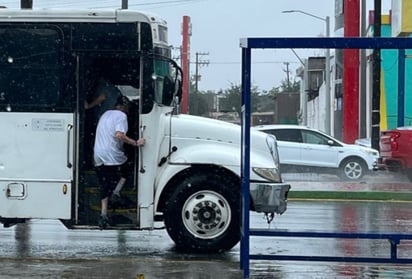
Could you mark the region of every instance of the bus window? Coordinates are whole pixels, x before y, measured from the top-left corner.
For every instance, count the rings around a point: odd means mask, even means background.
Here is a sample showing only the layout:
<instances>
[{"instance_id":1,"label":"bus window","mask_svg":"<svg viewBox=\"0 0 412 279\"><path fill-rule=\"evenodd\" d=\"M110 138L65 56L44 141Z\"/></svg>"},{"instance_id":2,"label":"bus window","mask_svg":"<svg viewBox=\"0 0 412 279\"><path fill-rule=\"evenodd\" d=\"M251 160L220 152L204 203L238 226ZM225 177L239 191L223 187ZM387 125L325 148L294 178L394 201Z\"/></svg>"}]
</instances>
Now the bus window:
<instances>
[{"instance_id":1,"label":"bus window","mask_svg":"<svg viewBox=\"0 0 412 279\"><path fill-rule=\"evenodd\" d=\"M100 23L82 23L77 25L72 31L72 39L71 41L72 49L77 50L115 50L119 51L130 50L134 50L136 46L137 35L131 36L130 34L136 34L136 26L132 23L118 23L114 24Z\"/></svg>"},{"instance_id":2,"label":"bus window","mask_svg":"<svg viewBox=\"0 0 412 279\"><path fill-rule=\"evenodd\" d=\"M47 111L54 108L58 102L60 93L59 51L62 45L62 41L59 32L51 28L37 28L25 25L21 27L13 28L9 26L4 26L0 27L0 36L3 42L0 46L0 92L2 97L0 101L0 110L4 110L4 106L8 106L13 111L28 111L33 110L38 111L42 108Z\"/></svg>"},{"instance_id":3,"label":"bus window","mask_svg":"<svg viewBox=\"0 0 412 279\"><path fill-rule=\"evenodd\" d=\"M171 105L175 91L175 85L172 76L173 71L171 66L168 60L154 60L154 71L153 78L155 81L155 102L159 104L167 105L167 106Z\"/></svg>"}]
</instances>

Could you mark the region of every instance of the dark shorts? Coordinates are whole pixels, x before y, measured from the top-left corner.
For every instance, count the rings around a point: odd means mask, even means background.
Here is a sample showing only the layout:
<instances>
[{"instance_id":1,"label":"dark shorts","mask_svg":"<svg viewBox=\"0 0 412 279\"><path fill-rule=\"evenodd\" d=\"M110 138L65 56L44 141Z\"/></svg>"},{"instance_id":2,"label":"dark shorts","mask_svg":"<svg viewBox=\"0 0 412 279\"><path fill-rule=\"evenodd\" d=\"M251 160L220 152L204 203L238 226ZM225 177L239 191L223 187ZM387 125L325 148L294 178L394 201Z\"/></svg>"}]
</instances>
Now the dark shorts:
<instances>
[{"instance_id":1,"label":"dark shorts","mask_svg":"<svg viewBox=\"0 0 412 279\"><path fill-rule=\"evenodd\" d=\"M115 188L121 177L127 178L131 171L131 165L126 162L125 164L114 166L106 166L104 165L97 167L97 174L99 179L100 189L100 195L101 199L109 197Z\"/></svg>"}]
</instances>

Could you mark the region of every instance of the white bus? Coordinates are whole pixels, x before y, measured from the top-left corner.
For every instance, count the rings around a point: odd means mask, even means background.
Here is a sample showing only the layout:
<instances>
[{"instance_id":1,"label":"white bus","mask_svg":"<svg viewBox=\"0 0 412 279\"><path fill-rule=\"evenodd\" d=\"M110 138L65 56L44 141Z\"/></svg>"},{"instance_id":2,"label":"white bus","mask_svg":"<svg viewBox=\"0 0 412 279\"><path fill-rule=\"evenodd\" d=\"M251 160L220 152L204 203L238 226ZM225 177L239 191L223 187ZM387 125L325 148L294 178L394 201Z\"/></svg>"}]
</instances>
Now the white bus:
<instances>
[{"instance_id":1,"label":"white bus","mask_svg":"<svg viewBox=\"0 0 412 279\"><path fill-rule=\"evenodd\" d=\"M165 22L157 17L136 11L124 10L18 10L0 9L0 145L0 221L5 227L31 219L59 219L68 229L98 229L100 206L99 185L93 165L93 142L96 125L92 112L84 109L84 103L92 98L95 84L101 74L109 74L112 80L132 101L129 116L129 136L133 138L145 137L145 147L126 149L133 171L122 191L122 196L131 202L122 206L109 206L113 223L108 229L166 229L178 248L186 251L215 252L231 249L240 239L240 126L209 119L177 114L176 109L181 97L181 69L170 59L171 53L167 41L167 27ZM290 186L282 182L275 137L257 132L252 134L251 163L251 210L272 214L286 211L286 196Z\"/></svg>"}]
</instances>

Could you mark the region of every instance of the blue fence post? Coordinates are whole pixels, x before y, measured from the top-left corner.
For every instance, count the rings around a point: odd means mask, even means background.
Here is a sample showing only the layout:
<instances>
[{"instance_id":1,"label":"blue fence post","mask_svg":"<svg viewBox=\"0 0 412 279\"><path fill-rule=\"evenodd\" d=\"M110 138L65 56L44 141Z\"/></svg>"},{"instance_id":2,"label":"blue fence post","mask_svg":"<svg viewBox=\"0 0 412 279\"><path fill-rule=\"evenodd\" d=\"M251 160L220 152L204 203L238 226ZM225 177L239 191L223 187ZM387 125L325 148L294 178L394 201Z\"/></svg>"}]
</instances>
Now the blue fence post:
<instances>
[{"instance_id":1,"label":"blue fence post","mask_svg":"<svg viewBox=\"0 0 412 279\"><path fill-rule=\"evenodd\" d=\"M405 106L405 49L399 49L398 52L398 110L397 127L401 127L404 126Z\"/></svg>"},{"instance_id":2,"label":"blue fence post","mask_svg":"<svg viewBox=\"0 0 412 279\"><path fill-rule=\"evenodd\" d=\"M249 230L250 222L249 217L250 200L249 191L250 187L249 183L250 179L250 113L251 109L250 102L250 90L251 80L250 76L251 68L251 50L248 48L242 48L242 87L241 110L241 155L241 197L242 211L241 234L241 253L240 264L243 271L243 278L249 278Z\"/></svg>"}]
</instances>

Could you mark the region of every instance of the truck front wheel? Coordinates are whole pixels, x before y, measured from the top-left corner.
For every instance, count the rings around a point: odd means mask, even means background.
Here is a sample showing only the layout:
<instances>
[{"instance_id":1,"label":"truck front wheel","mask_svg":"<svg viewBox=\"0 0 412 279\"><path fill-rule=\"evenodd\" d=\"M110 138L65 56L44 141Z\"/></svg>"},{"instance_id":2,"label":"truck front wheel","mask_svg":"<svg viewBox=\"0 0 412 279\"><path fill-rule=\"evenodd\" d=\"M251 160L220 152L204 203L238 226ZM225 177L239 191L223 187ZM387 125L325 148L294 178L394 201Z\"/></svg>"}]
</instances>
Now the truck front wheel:
<instances>
[{"instance_id":1,"label":"truck front wheel","mask_svg":"<svg viewBox=\"0 0 412 279\"><path fill-rule=\"evenodd\" d=\"M168 234L176 244L178 249L187 252L210 253L222 252L230 249L237 244L240 238L240 207L239 186L231 180L215 174L196 174L184 179L177 187L166 204L165 216L165 223Z\"/></svg>"}]
</instances>

